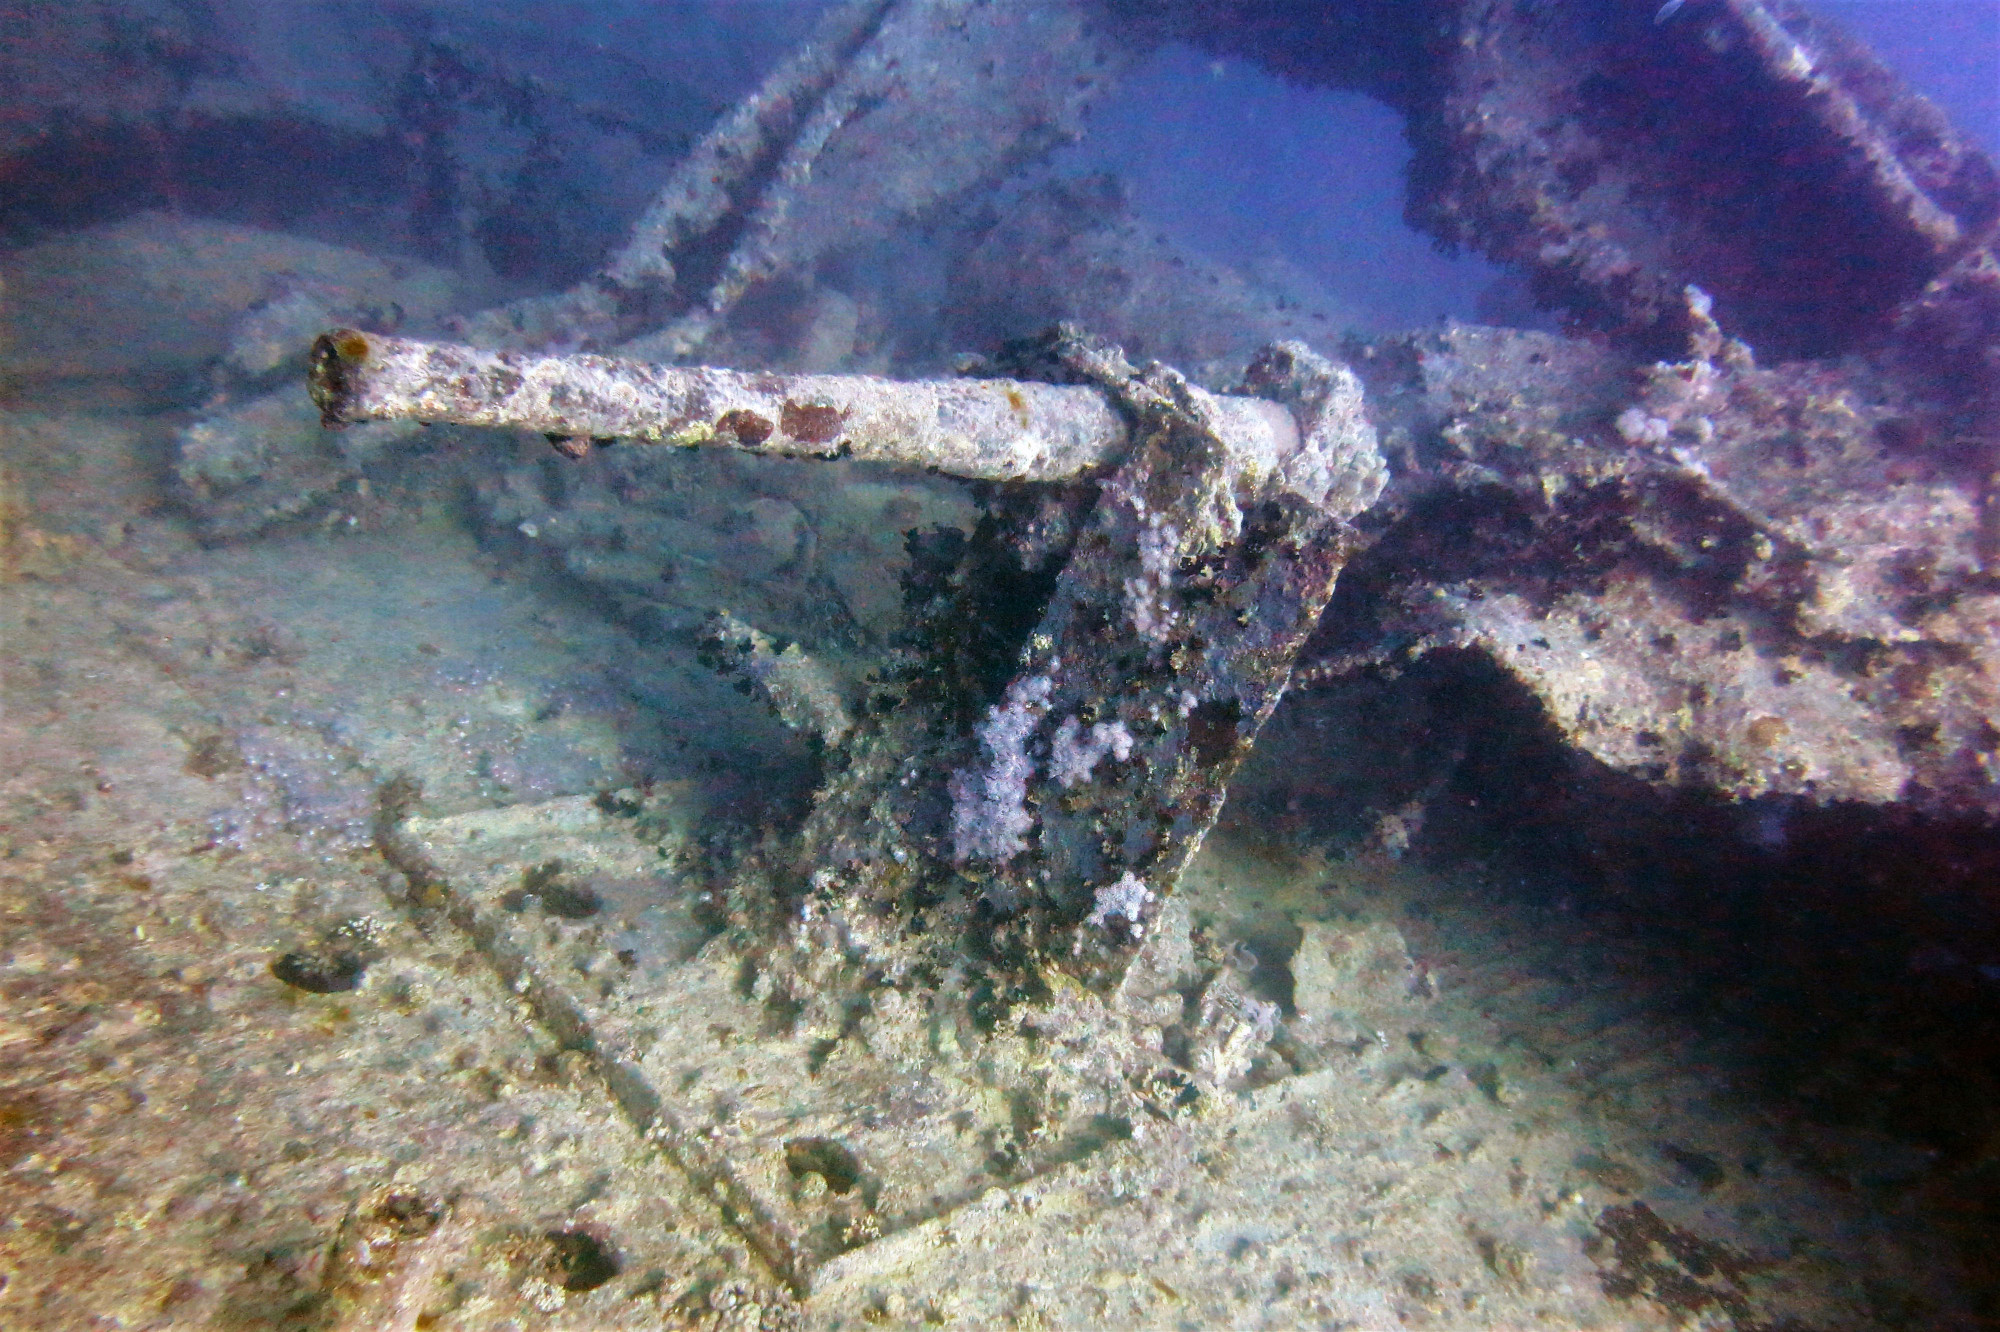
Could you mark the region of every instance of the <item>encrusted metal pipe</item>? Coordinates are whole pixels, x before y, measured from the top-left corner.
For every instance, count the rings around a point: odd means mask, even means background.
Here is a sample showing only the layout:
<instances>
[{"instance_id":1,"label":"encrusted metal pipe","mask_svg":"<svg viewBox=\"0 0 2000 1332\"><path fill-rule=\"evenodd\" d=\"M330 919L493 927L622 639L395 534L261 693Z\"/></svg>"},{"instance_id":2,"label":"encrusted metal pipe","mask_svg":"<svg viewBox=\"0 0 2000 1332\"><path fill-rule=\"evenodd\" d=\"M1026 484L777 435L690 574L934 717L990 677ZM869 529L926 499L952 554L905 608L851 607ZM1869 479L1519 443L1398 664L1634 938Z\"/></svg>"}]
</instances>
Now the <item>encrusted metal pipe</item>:
<instances>
[{"instance_id":1,"label":"encrusted metal pipe","mask_svg":"<svg viewBox=\"0 0 2000 1332\"><path fill-rule=\"evenodd\" d=\"M312 355L311 392L328 426L390 418L536 430L573 452L593 438L687 445L714 444L773 454L867 459L975 479L1055 481L1115 465L1128 453L1129 423L1097 388L990 379L899 381L852 375L794 375L661 365L589 354L544 356L417 341L339 329L320 336ZM1191 390L1198 410L1208 413L1234 455L1232 471L1255 483L1277 474L1300 449L1300 431L1286 407L1259 399L1219 396Z\"/></svg>"}]
</instances>

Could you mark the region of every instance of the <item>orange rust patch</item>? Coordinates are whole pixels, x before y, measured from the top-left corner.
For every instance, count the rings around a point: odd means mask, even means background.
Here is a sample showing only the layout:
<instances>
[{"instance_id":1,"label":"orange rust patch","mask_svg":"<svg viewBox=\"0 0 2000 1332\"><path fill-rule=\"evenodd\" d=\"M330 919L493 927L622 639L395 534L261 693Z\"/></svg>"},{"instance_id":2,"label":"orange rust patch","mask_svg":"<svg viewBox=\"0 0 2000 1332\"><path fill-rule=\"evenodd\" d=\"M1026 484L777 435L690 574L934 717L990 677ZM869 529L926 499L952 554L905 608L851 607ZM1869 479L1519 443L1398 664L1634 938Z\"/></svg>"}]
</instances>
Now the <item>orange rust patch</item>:
<instances>
[{"instance_id":1,"label":"orange rust patch","mask_svg":"<svg viewBox=\"0 0 2000 1332\"><path fill-rule=\"evenodd\" d=\"M336 350L343 359L355 361L365 359L369 352L369 344L367 338L361 333L348 329L336 336Z\"/></svg>"},{"instance_id":2,"label":"orange rust patch","mask_svg":"<svg viewBox=\"0 0 2000 1332\"><path fill-rule=\"evenodd\" d=\"M774 427L767 418L746 409L733 409L722 414L716 421L717 430L733 433L741 444L754 447L762 444L772 435Z\"/></svg>"},{"instance_id":3,"label":"orange rust patch","mask_svg":"<svg viewBox=\"0 0 2000 1332\"><path fill-rule=\"evenodd\" d=\"M1788 727L1782 718L1769 715L1760 715L1750 720L1746 728L1746 736L1749 746L1756 750L1768 750L1777 744L1785 737Z\"/></svg>"},{"instance_id":4,"label":"orange rust patch","mask_svg":"<svg viewBox=\"0 0 2000 1332\"><path fill-rule=\"evenodd\" d=\"M1020 426L1025 430L1030 424L1030 418L1023 395L1014 387L1010 385L1005 389L1005 397Z\"/></svg>"},{"instance_id":5,"label":"orange rust patch","mask_svg":"<svg viewBox=\"0 0 2000 1332\"><path fill-rule=\"evenodd\" d=\"M839 437L847 412L843 409L821 404L804 404L786 400L781 407L780 426L785 434L801 442L811 444L829 444Z\"/></svg>"}]
</instances>

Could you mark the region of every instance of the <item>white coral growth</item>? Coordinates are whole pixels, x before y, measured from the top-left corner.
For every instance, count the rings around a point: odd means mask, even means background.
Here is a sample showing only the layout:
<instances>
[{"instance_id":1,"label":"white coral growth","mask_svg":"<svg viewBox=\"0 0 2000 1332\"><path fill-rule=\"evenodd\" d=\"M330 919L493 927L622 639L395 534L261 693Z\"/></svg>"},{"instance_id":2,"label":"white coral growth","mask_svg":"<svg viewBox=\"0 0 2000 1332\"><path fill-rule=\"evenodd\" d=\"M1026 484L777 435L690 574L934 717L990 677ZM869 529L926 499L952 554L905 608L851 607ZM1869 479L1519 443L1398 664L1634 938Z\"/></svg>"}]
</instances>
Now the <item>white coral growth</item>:
<instances>
[{"instance_id":1,"label":"white coral growth","mask_svg":"<svg viewBox=\"0 0 2000 1332\"><path fill-rule=\"evenodd\" d=\"M1658 446L1665 444L1672 432L1672 424L1664 418L1651 415L1639 406L1630 406L1620 413L1615 423L1617 431L1628 443Z\"/></svg>"},{"instance_id":2,"label":"white coral growth","mask_svg":"<svg viewBox=\"0 0 2000 1332\"><path fill-rule=\"evenodd\" d=\"M1137 495L1126 496L1142 524L1137 540L1140 570L1138 575L1123 580L1127 611L1136 633L1154 643L1165 643L1179 616L1171 601L1174 574L1178 566L1181 530L1159 513L1149 513L1144 498Z\"/></svg>"},{"instance_id":3,"label":"white coral growth","mask_svg":"<svg viewBox=\"0 0 2000 1332\"><path fill-rule=\"evenodd\" d=\"M1122 762L1129 759L1135 740L1122 721L1094 723L1086 732L1077 718L1071 717L1063 722L1052 739L1049 766L1049 775L1067 790L1091 779L1096 767L1107 754Z\"/></svg>"},{"instance_id":4,"label":"white coral growth","mask_svg":"<svg viewBox=\"0 0 2000 1332\"><path fill-rule=\"evenodd\" d=\"M1096 889L1095 908L1085 923L1109 930L1114 919L1123 919L1128 925L1131 936L1136 939L1143 935L1142 913L1146 905L1154 900L1155 894L1139 879L1128 871L1116 883Z\"/></svg>"},{"instance_id":5,"label":"white coral growth","mask_svg":"<svg viewBox=\"0 0 2000 1332\"><path fill-rule=\"evenodd\" d=\"M1027 785L1036 768L1026 743L1047 711L1053 681L1047 676L1024 676L1012 682L1002 702L989 710L987 718L977 730L986 759L984 768L961 770L952 777L954 861L962 863L976 856L1002 862L1023 851L1034 821L1025 805Z\"/></svg>"}]
</instances>

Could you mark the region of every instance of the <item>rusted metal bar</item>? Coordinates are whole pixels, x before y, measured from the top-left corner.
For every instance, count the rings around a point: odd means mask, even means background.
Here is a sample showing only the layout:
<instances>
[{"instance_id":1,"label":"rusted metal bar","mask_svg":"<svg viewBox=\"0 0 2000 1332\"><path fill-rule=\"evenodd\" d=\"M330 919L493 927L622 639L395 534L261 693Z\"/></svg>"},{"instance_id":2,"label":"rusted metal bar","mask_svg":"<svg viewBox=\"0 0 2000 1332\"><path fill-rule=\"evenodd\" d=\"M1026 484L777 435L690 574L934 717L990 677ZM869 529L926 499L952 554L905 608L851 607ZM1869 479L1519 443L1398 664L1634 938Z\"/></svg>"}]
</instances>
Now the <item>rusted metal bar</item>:
<instances>
[{"instance_id":1,"label":"rusted metal bar","mask_svg":"<svg viewBox=\"0 0 2000 1332\"><path fill-rule=\"evenodd\" d=\"M627 241L595 274L560 292L520 300L445 322L446 330L465 341L499 347L540 347L552 343L609 348L645 329L643 313L677 278L673 255L684 245L711 232L726 217L746 207L746 184L777 151L788 164L801 152L796 138L822 118L821 103L836 88L858 51L870 41L897 0L849 0L823 17L813 37L773 70L760 87L706 133L674 171L633 228Z\"/></svg>"},{"instance_id":2,"label":"rusted metal bar","mask_svg":"<svg viewBox=\"0 0 2000 1332\"><path fill-rule=\"evenodd\" d=\"M626 439L649 443L729 446L766 454L851 457L987 480L1055 481L1109 468L1125 457L1131 441L1127 420L1097 388L990 378L900 382L864 376L792 375L659 365L594 355L540 356L386 337L343 329L320 336L312 356L311 391L327 425L393 419L532 429L548 435L566 452L580 452L591 439ZM1298 428L1286 407L1259 399L1221 396L1189 388L1190 400L1230 445L1230 470L1253 485L1290 475L1301 446Z\"/></svg>"}]
</instances>

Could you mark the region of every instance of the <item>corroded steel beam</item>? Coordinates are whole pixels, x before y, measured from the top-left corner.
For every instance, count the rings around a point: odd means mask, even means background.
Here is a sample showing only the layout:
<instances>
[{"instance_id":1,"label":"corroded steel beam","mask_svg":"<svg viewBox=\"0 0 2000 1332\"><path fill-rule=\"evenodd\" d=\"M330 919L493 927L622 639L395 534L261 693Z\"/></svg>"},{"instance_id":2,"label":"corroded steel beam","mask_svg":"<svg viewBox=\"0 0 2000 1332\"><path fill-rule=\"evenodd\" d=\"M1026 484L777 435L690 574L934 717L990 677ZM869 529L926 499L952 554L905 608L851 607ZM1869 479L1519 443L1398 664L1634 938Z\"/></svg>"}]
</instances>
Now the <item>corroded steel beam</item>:
<instances>
[{"instance_id":1,"label":"corroded steel beam","mask_svg":"<svg viewBox=\"0 0 2000 1332\"><path fill-rule=\"evenodd\" d=\"M715 444L775 455L851 457L987 480L1054 481L1102 470L1124 458L1129 446L1129 424L1097 388L995 379L900 381L853 375L792 375L659 365L595 355L540 356L334 330L316 340L310 389L327 425L390 419L532 429L549 435L567 452L579 451L593 438L687 445ZM1231 443L1235 467L1254 484L1283 470L1300 449L1299 429L1285 407L1257 399L1189 392Z\"/></svg>"}]
</instances>

